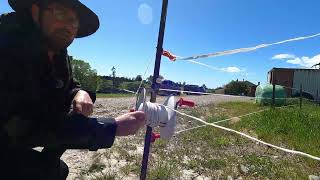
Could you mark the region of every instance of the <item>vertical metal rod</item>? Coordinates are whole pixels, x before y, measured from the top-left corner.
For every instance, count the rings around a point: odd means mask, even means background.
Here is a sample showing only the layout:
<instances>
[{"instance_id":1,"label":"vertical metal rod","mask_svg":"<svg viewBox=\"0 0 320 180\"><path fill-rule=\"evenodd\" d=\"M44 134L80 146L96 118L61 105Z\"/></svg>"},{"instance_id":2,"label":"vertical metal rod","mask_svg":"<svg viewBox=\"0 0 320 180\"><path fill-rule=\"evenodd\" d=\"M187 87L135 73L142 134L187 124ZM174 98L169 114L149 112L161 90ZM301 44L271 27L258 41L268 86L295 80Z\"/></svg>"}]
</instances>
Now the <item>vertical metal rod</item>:
<instances>
[{"instance_id":1,"label":"vertical metal rod","mask_svg":"<svg viewBox=\"0 0 320 180\"><path fill-rule=\"evenodd\" d=\"M300 85L300 111L302 108L302 82Z\"/></svg>"},{"instance_id":2,"label":"vertical metal rod","mask_svg":"<svg viewBox=\"0 0 320 180\"><path fill-rule=\"evenodd\" d=\"M158 38L157 50L155 64L153 78L152 86L151 86L153 90L151 94L151 97L150 102L156 102L156 97L158 90L158 88L156 80L158 79L160 70L161 58L163 50L163 42L165 29L167 12L168 2L168 0L163 0L161 17L159 33ZM149 154L150 148L152 131L152 127L148 126L147 127L145 138L145 141L143 158L141 168L140 180L144 180L146 179L148 163Z\"/></svg>"}]
</instances>

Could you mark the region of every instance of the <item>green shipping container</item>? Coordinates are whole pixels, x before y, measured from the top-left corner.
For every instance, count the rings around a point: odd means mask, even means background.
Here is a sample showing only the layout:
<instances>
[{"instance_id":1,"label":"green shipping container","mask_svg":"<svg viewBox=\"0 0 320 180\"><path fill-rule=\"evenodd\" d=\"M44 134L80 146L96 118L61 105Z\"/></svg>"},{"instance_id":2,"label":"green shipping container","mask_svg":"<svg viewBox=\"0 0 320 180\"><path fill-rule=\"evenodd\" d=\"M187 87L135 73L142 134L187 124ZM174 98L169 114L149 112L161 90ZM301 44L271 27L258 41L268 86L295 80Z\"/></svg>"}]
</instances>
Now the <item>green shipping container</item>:
<instances>
[{"instance_id":1,"label":"green shipping container","mask_svg":"<svg viewBox=\"0 0 320 180\"><path fill-rule=\"evenodd\" d=\"M263 105L267 105L272 104L273 89L273 85L269 84L265 84L267 85L261 85L257 86L256 91L255 102ZM287 95L284 87L277 85L275 87L275 104L278 106L287 104L286 103L286 101Z\"/></svg>"}]
</instances>

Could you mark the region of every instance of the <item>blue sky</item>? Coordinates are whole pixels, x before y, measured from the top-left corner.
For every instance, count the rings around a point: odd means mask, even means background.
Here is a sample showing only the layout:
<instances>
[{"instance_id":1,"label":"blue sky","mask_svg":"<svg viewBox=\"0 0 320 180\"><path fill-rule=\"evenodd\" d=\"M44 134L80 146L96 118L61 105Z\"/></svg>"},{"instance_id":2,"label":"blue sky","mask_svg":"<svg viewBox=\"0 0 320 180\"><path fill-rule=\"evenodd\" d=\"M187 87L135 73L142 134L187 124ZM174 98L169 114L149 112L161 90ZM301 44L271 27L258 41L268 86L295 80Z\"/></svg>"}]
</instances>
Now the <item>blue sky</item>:
<instances>
[{"instance_id":1,"label":"blue sky","mask_svg":"<svg viewBox=\"0 0 320 180\"><path fill-rule=\"evenodd\" d=\"M312 0L203 0L169 0L169 4L164 44L164 49L168 50L175 54L183 57L245 47L249 47L265 43L270 43L302 36L320 33L319 13L320 1ZM146 69L148 62L153 61L147 75L152 75L157 43L162 0L106 0L102 1L82 0L85 4L98 14L101 24L100 29L92 36L76 40L69 48L69 54L76 58L88 61L95 70L101 75L110 75L112 66L116 67L118 76L134 77L139 74L143 74ZM199 59L199 62L225 70L214 70L185 61L172 62L162 57L161 73L165 78L178 82L186 82L192 84L205 84L211 88L221 86L235 79L245 79L255 83L260 82L264 84L267 80L267 72L274 67L286 67L305 68L316 62L320 62L320 37L278 45L251 52L205 59ZM12 11L5 0L0 5L0 13Z\"/></svg>"}]
</instances>

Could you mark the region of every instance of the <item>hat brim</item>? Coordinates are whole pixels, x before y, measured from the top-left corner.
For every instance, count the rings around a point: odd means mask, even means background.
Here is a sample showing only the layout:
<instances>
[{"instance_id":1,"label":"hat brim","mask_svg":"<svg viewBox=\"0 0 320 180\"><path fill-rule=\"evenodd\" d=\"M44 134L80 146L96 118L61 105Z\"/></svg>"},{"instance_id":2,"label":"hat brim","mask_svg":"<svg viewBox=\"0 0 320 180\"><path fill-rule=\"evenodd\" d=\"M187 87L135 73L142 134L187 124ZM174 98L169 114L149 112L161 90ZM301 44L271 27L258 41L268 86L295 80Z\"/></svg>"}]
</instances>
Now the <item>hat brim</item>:
<instances>
[{"instance_id":1,"label":"hat brim","mask_svg":"<svg viewBox=\"0 0 320 180\"><path fill-rule=\"evenodd\" d=\"M87 7L78 0L66 0L62 2L69 5L77 12L77 13L79 17L79 25L78 34L77 32L76 38L80 38L88 36L96 32L98 29L100 25L99 19L97 15ZM30 8L31 5L37 1L38 0L8 0L9 4L12 8L13 10L18 11L28 8Z\"/></svg>"}]
</instances>

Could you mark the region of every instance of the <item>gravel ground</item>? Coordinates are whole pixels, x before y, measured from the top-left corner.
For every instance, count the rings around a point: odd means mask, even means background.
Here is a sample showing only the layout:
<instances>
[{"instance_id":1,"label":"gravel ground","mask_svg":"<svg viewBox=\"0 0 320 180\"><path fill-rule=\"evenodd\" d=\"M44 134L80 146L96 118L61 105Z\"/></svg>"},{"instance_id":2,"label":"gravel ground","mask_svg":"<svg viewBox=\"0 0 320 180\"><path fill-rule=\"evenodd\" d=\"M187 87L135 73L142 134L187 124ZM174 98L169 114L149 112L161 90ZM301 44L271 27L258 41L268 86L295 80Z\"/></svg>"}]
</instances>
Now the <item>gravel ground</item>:
<instances>
[{"instance_id":1,"label":"gravel ground","mask_svg":"<svg viewBox=\"0 0 320 180\"><path fill-rule=\"evenodd\" d=\"M96 117L115 117L121 114L128 112L128 108L133 106L135 103L135 97L127 97L125 98L111 98L97 99L93 116ZM90 164L92 160L92 156L98 152L92 152L85 150L67 150L61 158L68 164L70 173L67 179L70 180L77 179L76 177L80 174L83 169L87 169ZM197 106L201 106L215 103L219 103L233 101L251 101L255 98L243 97L228 96L214 95L207 95L203 96L188 96L184 98L195 102ZM137 148L136 153L138 154L142 154L143 146L143 141L140 135L140 138L135 138L135 136L130 136L132 137L118 138L116 139L115 144L119 144L124 139L128 140L128 139L133 141L134 139L139 141L141 143L135 144ZM159 96L157 99L157 102L162 103L167 98ZM112 168L117 168L116 164L122 164L116 161L116 162L112 163L114 167ZM177 130L181 129L181 125L178 121ZM130 179L135 179L131 177L127 177ZM143 129L140 133L144 133ZM104 151L100 150L98 151Z\"/></svg>"}]
</instances>

